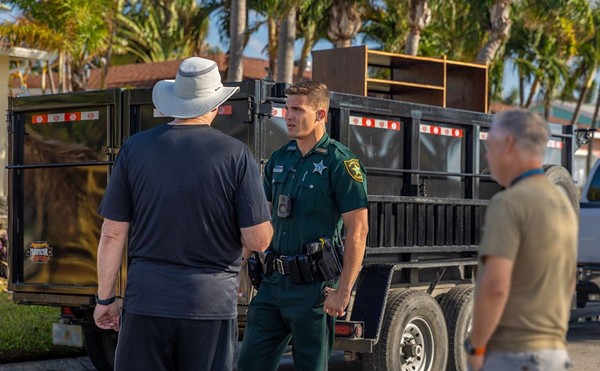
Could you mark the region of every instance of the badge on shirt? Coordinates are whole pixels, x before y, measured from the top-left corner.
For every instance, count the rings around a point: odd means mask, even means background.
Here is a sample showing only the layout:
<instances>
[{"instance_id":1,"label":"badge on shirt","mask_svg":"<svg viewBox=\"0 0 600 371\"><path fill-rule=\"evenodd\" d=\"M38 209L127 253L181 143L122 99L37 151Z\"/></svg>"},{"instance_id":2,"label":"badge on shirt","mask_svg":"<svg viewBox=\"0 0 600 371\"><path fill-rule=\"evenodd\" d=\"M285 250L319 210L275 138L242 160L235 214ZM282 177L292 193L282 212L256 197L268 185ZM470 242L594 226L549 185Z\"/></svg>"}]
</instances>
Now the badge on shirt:
<instances>
[{"instance_id":1,"label":"badge on shirt","mask_svg":"<svg viewBox=\"0 0 600 371\"><path fill-rule=\"evenodd\" d=\"M275 173L279 173L283 172L283 166L281 165L276 165L274 168L273 172Z\"/></svg>"},{"instance_id":2,"label":"badge on shirt","mask_svg":"<svg viewBox=\"0 0 600 371\"><path fill-rule=\"evenodd\" d=\"M344 164L349 175L356 181L360 183L364 182L363 181L363 175L361 171L360 166L358 159L352 159L344 161Z\"/></svg>"},{"instance_id":3,"label":"badge on shirt","mask_svg":"<svg viewBox=\"0 0 600 371\"><path fill-rule=\"evenodd\" d=\"M313 173L317 172L321 175L323 175L322 172L328 167L323 164L323 160L322 160L318 163L313 163L314 167Z\"/></svg>"}]
</instances>

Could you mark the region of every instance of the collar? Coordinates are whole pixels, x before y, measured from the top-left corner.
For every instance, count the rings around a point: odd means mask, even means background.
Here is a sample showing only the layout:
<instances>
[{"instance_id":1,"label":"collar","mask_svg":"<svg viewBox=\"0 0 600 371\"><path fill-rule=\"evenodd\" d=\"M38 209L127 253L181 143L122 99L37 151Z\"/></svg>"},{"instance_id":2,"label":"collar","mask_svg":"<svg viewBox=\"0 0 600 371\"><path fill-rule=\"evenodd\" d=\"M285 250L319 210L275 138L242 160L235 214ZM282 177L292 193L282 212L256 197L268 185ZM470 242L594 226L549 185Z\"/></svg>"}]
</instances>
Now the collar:
<instances>
[{"instance_id":1,"label":"collar","mask_svg":"<svg viewBox=\"0 0 600 371\"><path fill-rule=\"evenodd\" d=\"M307 153L305 157L306 157L314 153L316 154L323 155L327 155L328 153L328 147L331 141L330 137L326 132L322 137L312 149Z\"/></svg>"},{"instance_id":2,"label":"collar","mask_svg":"<svg viewBox=\"0 0 600 371\"><path fill-rule=\"evenodd\" d=\"M512 181L510 185L511 187L528 177L536 175L544 174L544 170L541 168L534 168L536 169L531 169L521 174Z\"/></svg>"}]
</instances>

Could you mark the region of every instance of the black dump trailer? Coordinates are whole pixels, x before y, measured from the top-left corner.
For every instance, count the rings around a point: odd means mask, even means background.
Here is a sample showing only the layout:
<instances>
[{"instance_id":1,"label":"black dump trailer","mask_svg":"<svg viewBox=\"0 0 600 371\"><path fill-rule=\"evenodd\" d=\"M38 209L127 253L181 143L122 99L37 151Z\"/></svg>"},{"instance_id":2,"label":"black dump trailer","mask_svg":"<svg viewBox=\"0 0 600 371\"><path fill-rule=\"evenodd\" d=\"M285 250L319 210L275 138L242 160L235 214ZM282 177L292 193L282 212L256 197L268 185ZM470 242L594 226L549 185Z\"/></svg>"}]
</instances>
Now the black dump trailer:
<instances>
[{"instance_id":1,"label":"black dump trailer","mask_svg":"<svg viewBox=\"0 0 600 371\"><path fill-rule=\"evenodd\" d=\"M369 193L369 232L365 260L346 316L336 325L336 348L347 351L347 356L362 360L367 370L466 370L462 343L470 329L473 280L476 274L476 258L486 203L501 187L491 179L485 158L485 143L492 116L473 112L333 92L327 127L331 136L345 144L359 157L366 167ZM15 303L61 307L61 319L53 326L53 341L58 344L85 346L95 366L101 370L112 369L117 333L96 329L92 317L96 287L96 255L102 220L96 211L110 176L111 167L123 142L135 133L169 121L153 107L150 89L124 90L117 89L10 99L8 122L9 144L9 274L8 289ZM241 89L220 108L214 127L247 143L262 168L272 152L287 142L283 92L284 86L267 81L252 80L233 84ZM548 174L578 206L577 194L569 174L575 142L571 127L555 126L546 156ZM238 306L240 338L243 334L247 307L254 293L246 276L242 273ZM118 298L124 294L128 263L124 259L116 290Z\"/></svg>"}]
</instances>

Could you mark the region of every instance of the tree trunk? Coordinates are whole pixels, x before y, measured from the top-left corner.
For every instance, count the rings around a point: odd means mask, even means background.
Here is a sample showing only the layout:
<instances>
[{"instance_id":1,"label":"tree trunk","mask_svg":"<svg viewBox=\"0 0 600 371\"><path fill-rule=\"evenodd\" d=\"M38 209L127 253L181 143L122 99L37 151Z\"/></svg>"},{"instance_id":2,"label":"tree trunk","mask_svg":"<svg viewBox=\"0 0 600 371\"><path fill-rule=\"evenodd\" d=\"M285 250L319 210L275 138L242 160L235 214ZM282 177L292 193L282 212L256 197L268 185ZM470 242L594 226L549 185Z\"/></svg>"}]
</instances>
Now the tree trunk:
<instances>
[{"instance_id":1,"label":"tree trunk","mask_svg":"<svg viewBox=\"0 0 600 371\"><path fill-rule=\"evenodd\" d=\"M354 1L344 0L334 0L330 13L330 23L327 33L329 38L336 48L341 47L347 47L351 45L351 41L358 32L361 26L360 12L358 8L358 4Z\"/></svg>"},{"instance_id":2,"label":"tree trunk","mask_svg":"<svg viewBox=\"0 0 600 371\"><path fill-rule=\"evenodd\" d=\"M523 108L524 100L524 79L523 72L521 68L522 67L516 67L518 68L519 90L519 107Z\"/></svg>"},{"instance_id":3,"label":"tree trunk","mask_svg":"<svg viewBox=\"0 0 600 371\"><path fill-rule=\"evenodd\" d=\"M420 38L420 30L419 30L415 28L411 28L408 35L405 50L405 54L412 55L417 55L419 46Z\"/></svg>"},{"instance_id":4,"label":"tree trunk","mask_svg":"<svg viewBox=\"0 0 600 371\"><path fill-rule=\"evenodd\" d=\"M276 81L281 82L290 83L291 85L293 78L294 56L294 45L296 33L296 9L294 6L288 13L284 15L282 24L281 24L279 36L277 62L277 77Z\"/></svg>"},{"instance_id":5,"label":"tree trunk","mask_svg":"<svg viewBox=\"0 0 600 371\"><path fill-rule=\"evenodd\" d=\"M278 30L276 22L272 17L267 20L268 28L268 44L269 66L274 79L276 80L277 74L277 62L278 40L278 33L277 35Z\"/></svg>"},{"instance_id":6,"label":"tree trunk","mask_svg":"<svg viewBox=\"0 0 600 371\"><path fill-rule=\"evenodd\" d=\"M316 24L312 23L308 28L307 32L304 36L304 42L302 47L300 59L298 64L298 68L296 77L295 81L302 81L304 77L304 72L306 68L307 64L307 60L310 53L315 43L316 36Z\"/></svg>"},{"instance_id":7,"label":"tree trunk","mask_svg":"<svg viewBox=\"0 0 600 371\"><path fill-rule=\"evenodd\" d=\"M592 138L588 145L588 151L586 159L586 176L589 176L590 171L592 166L592 162L594 142L594 132L592 132ZM598 95L595 108L594 113L591 124L591 129L596 128L596 123L600 107L600 83L598 89Z\"/></svg>"},{"instance_id":8,"label":"tree trunk","mask_svg":"<svg viewBox=\"0 0 600 371\"><path fill-rule=\"evenodd\" d=\"M243 61L244 35L246 27L246 0L233 0L231 4L230 33L230 45L227 81L232 82L243 81Z\"/></svg>"},{"instance_id":9,"label":"tree trunk","mask_svg":"<svg viewBox=\"0 0 600 371\"><path fill-rule=\"evenodd\" d=\"M58 70L59 87L58 85L59 93L65 93L66 91L65 67L65 53L60 51L59 55Z\"/></svg>"},{"instance_id":10,"label":"tree trunk","mask_svg":"<svg viewBox=\"0 0 600 371\"><path fill-rule=\"evenodd\" d=\"M46 61L50 85L50 88L51 94L56 94L56 89L52 72L52 67L49 61Z\"/></svg>"},{"instance_id":11,"label":"tree trunk","mask_svg":"<svg viewBox=\"0 0 600 371\"><path fill-rule=\"evenodd\" d=\"M412 0L410 3L410 8L408 22L410 30L408 35L405 49L405 53L409 55L417 55L419 46L421 32L424 30L431 21L431 10L428 6L428 0Z\"/></svg>"},{"instance_id":12,"label":"tree trunk","mask_svg":"<svg viewBox=\"0 0 600 371\"><path fill-rule=\"evenodd\" d=\"M586 99L587 95L592 84L595 76L595 68L590 71L588 78L587 77L586 82L582 88L578 99L577 104L570 123L571 125L575 125L579 118L582 104Z\"/></svg>"},{"instance_id":13,"label":"tree trunk","mask_svg":"<svg viewBox=\"0 0 600 371\"><path fill-rule=\"evenodd\" d=\"M479 52L476 58L477 62L486 63L490 63L494 58L503 41L507 39L510 35L511 20L510 19L510 9L512 0L495 0L490 8L490 24L491 22L490 36L489 40Z\"/></svg>"},{"instance_id":14,"label":"tree trunk","mask_svg":"<svg viewBox=\"0 0 600 371\"><path fill-rule=\"evenodd\" d=\"M533 101L533 97L534 97L537 91L538 86L540 81L539 82L539 78L536 77L530 89L529 95L524 108L530 108L531 105Z\"/></svg>"}]
</instances>

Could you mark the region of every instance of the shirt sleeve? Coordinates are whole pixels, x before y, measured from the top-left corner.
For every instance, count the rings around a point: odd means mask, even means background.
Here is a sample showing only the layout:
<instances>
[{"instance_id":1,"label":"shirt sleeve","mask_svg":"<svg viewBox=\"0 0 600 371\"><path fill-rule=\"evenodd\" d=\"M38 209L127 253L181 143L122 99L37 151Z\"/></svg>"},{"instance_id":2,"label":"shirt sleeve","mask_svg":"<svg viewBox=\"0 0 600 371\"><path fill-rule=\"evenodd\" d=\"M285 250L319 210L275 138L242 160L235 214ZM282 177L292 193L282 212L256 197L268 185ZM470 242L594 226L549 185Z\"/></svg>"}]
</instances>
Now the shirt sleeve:
<instances>
[{"instance_id":1,"label":"shirt sleeve","mask_svg":"<svg viewBox=\"0 0 600 371\"><path fill-rule=\"evenodd\" d=\"M273 202L272 197L273 199L272 186L273 165L274 161L272 160L273 158L273 154L270 159L268 161L264 169L263 180L263 186L267 201L269 202Z\"/></svg>"},{"instance_id":2,"label":"shirt sleeve","mask_svg":"<svg viewBox=\"0 0 600 371\"><path fill-rule=\"evenodd\" d=\"M98 210L99 214L108 219L116 221L127 222L131 221L133 212L131 193L127 178L127 155L129 147L125 144L121 149L112 168L105 193Z\"/></svg>"},{"instance_id":3,"label":"shirt sleeve","mask_svg":"<svg viewBox=\"0 0 600 371\"><path fill-rule=\"evenodd\" d=\"M237 213L238 223L241 228L250 227L264 222L270 220L270 215L264 190L261 184L261 179L256 161L246 147L239 168L239 178L238 187L235 194L235 206Z\"/></svg>"},{"instance_id":4,"label":"shirt sleeve","mask_svg":"<svg viewBox=\"0 0 600 371\"><path fill-rule=\"evenodd\" d=\"M341 154L336 160L331 176L332 191L341 213L368 207L367 192L367 186L366 173L363 166L357 158L352 153L347 154Z\"/></svg>"},{"instance_id":5,"label":"shirt sleeve","mask_svg":"<svg viewBox=\"0 0 600 371\"><path fill-rule=\"evenodd\" d=\"M480 249L478 256L480 261L484 256L493 256L505 258L514 261L519 250L520 240L520 225L515 208L505 199L500 197L498 198L492 198L486 209L482 240L479 247Z\"/></svg>"}]
</instances>

